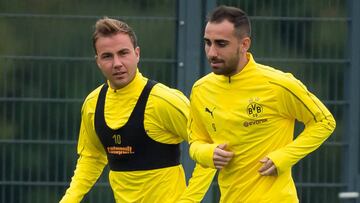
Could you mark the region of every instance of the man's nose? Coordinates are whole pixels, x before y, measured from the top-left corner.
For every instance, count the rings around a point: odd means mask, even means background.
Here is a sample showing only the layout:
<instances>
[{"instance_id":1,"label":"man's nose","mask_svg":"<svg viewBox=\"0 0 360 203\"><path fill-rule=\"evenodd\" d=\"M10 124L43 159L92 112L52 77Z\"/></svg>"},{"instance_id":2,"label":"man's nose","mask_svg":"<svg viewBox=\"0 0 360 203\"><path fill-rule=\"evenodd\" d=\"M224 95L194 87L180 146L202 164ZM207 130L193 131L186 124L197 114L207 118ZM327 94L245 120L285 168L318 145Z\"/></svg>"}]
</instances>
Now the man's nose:
<instances>
[{"instance_id":1,"label":"man's nose","mask_svg":"<svg viewBox=\"0 0 360 203\"><path fill-rule=\"evenodd\" d=\"M217 55L217 51L215 47L214 46L210 46L209 45L207 54L209 58L216 57Z\"/></svg>"},{"instance_id":2,"label":"man's nose","mask_svg":"<svg viewBox=\"0 0 360 203\"><path fill-rule=\"evenodd\" d=\"M113 62L113 66L114 68L119 67L121 67L123 64L121 58L119 56L115 56Z\"/></svg>"}]
</instances>

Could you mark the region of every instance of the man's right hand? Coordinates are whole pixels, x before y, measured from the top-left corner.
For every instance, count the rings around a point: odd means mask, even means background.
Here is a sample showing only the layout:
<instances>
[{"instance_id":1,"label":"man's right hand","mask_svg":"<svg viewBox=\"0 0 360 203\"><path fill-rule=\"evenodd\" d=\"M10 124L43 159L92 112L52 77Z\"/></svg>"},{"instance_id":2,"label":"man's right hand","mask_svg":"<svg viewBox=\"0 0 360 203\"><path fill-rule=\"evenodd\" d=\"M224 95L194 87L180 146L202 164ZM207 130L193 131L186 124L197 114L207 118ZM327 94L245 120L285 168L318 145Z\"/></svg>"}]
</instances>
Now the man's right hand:
<instances>
[{"instance_id":1,"label":"man's right hand","mask_svg":"<svg viewBox=\"0 0 360 203\"><path fill-rule=\"evenodd\" d=\"M213 158L215 168L220 169L221 169L227 165L232 158L234 154L234 153L230 151L226 151L225 149L227 145L228 144L221 144L215 148Z\"/></svg>"}]
</instances>

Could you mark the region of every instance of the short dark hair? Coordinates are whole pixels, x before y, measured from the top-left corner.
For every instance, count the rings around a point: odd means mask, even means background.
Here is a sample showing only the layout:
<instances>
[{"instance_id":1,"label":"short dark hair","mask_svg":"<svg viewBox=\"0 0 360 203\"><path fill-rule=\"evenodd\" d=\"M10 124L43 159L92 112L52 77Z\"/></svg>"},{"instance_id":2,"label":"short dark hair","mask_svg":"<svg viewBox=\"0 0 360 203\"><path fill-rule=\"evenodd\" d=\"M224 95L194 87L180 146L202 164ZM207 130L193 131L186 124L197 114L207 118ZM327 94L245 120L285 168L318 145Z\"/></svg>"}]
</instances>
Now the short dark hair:
<instances>
[{"instance_id":1,"label":"short dark hair","mask_svg":"<svg viewBox=\"0 0 360 203\"><path fill-rule=\"evenodd\" d=\"M128 35L135 49L137 46L137 39L135 33L131 27L126 23L122 21L106 17L102 17L104 18L98 20L95 25L95 29L93 34L92 37L93 46L95 53L96 54L97 54L96 45L95 47L96 42L99 37L105 37L114 35L119 33L123 33Z\"/></svg>"},{"instance_id":2,"label":"short dark hair","mask_svg":"<svg viewBox=\"0 0 360 203\"><path fill-rule=\"evenodd\" d=\"M220 23L224 21L225 20L227 20L233 24L235 29L235 33L239 38L246 37L251 37L251 26L249 18L247 14L242 10L238 8L234 7L221 5L213 10L207 17L207 21L211 23Z\"/></svg>"}]
</instances>

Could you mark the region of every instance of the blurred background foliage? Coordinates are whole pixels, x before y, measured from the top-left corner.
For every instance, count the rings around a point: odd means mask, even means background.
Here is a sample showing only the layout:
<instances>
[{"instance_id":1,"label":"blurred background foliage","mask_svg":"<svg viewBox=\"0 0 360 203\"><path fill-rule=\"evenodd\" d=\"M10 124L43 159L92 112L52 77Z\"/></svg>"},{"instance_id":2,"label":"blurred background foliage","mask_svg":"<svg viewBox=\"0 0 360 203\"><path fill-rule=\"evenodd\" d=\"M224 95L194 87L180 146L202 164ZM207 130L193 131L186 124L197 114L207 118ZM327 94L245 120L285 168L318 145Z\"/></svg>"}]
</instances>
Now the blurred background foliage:
<instances>
[{"instance_id":1,"label":"blurred background foliage","mask_svg":"<svg viewBox=\"0 0 360 203\"><path fill-rule=\"evenodd\" d=\"M0 202L57 202L65 192L76 164L76 145L80 120L80 111L83 100L89 92L104 82L103 78L94 61L91 38L94 23L97 19L106 16L124 20L136 30L141 51L141 61L138 68L144 75L173 87L177 87L177 78L178 0L147 0L65 1L14 0L0 2L0 98ZM270 65L293 74L301 81L328 106L337 119L337 128L334 134L321 149L300 162L293 170L299 191L300 202L338 202L337 193L345 188L341 179L344 126L346 109L345 86L345 78L349 76L349 52L348 48L349 22L348 1L336 0L301 0L297 1L281 0L217 0L216 5L224 4L240 7L250 15L253 28L251 51L258 62ZM84 202L112 202L113 198L107 184L106 172L95 187L86 197ZM199 12L205 14L208 1L202 0L204 7ZM203 47L189 47L201 52L204 57ZM219 194L215 192L210 199L216 202ZM302 128L298 126L297 133ZM205 26L205 15L203 21Z\"/></svg>"}]
</instances>

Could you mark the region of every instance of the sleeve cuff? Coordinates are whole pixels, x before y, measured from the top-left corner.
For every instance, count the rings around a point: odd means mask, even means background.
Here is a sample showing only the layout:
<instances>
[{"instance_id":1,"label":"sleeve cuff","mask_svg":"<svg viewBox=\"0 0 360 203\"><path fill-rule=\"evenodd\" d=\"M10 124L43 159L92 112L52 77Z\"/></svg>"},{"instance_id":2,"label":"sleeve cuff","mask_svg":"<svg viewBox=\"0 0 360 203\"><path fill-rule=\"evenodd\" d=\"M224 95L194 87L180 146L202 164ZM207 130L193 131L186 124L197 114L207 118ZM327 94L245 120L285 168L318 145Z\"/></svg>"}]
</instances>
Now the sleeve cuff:
<instances>
[{"instance_id":1,"label":"sleeve cuff","mask_svg":"<svg viewBox=\"0 0 360 203\"><path fill-rule=\"evenodd\" d=\"M191 158L204 167L206 167L215 168L213 160L213 156L215 148L219 145L218 144L214 144L196 143L192 143L190 146L190 154Z\"/></svg>"},{"instance_id":2,"label":"sleeve cuff","mask_svg":"<svg viewBox=\"0 0 360 203\"><path fill-rule=\"evenodd\" d=\"M286 170L286 166L282 163L281 158L281 152L277 151L275 151L271 153L267 156L270 160L271 159L275 166L277 170L277 174L280 175Z\"/></svg>"}]
</instances>

